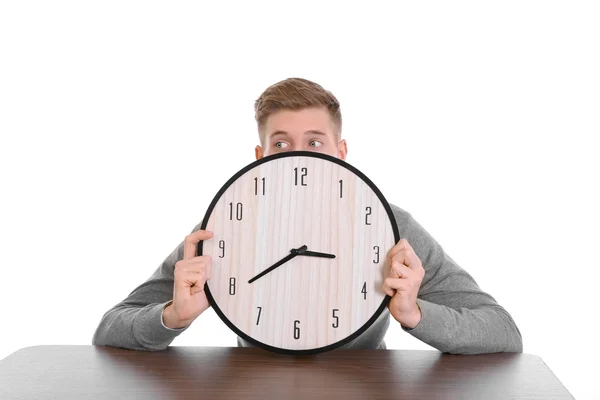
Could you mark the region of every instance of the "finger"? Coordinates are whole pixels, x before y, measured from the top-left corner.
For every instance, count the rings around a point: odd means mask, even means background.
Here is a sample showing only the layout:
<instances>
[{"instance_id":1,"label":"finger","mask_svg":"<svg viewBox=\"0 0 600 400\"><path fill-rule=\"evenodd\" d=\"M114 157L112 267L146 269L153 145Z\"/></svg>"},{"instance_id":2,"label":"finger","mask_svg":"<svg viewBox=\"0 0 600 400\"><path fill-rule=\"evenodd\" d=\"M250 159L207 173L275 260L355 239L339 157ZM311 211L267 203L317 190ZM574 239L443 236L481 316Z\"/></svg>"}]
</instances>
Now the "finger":
<instances>
[{"instance_id":1,"label":"finger","mask_svg":"<svg viewBox=\"0 0 600 400\"><path fill-rule=\"evenodd\" d=\"M181 275L176 283L181 287L186 287L203 286L206 281L206 276L204 271L190 271L182 274Z\"/></svg>"},{"instance_id":2,"label":"finger","mask_svg":"<svg viewBox=\"0 0 600 400\"><path fill-rule=\"evenodd\" d=\"M179 274L175 279L180 282L182 282L184 286L203 286L205 282L211 278L212 274L212 260L210 256L199 256L198 259L202 259L202 261L195 262L189 265L186 265L179 270Z\"/></svg>"},{"instance_id":3,"label":"finger","mask_svg":"<svg viewBox=\"0 0 600 400\"><path fill-rule=\"evenodd\" d=\"M393 261L390 270L390 277L395 278L411 279L414 274L414 271L409 268L405 265L398 261Z\"/></svg>"},{"instance_id":4,"label":"finger","mask_svg":"<svg viewBox=\"0 0 600 400\"><path fill-rule=\"evenodd\" d=\"M204 272L211 267L212 263L212 257L209 255L202 256L198 256L193 258L189 260L181 261L176 264L176 269L178 269L182 272Z\"/></svg>"},{"instance_id":5,"label":"finger","mask_svg":"<svg viewBox=\"0 0 600 400\"><path fill-rule=\"evenodd\" d=\"M405 239L400 239L396 245L392 248L388 254L387 259L390 263L391 263L394 257L397 254L407 248L407 245L409 245L408 241Z\"/></svg>"},{"instance_id":6,"label":"finger","mask_svg":"<svg viewBox=\"0 0 600 400\"><path fill-rule=\"evenodd\" d=\"M191 287L190 290L191 295L194 295L200 292L203 292L206 281L210 279L212 275L212 260L210 256L202 256L197 258L207 257L208 262L204 263L203 262L202 271L204 275L201 282L198 282Z\"/></svg>"},{"instance_id":7,"label":"finger","mask_svg":"<svg viewBox=\"0 0 600 400\"><path fill-rule=\"evenodd\" d=\"M397 291L402 291L407 290L409 286L405 280L396 278L387 277L384 281L382 286L382 290L389 296L394 296Z\"/></svg>"},{"instance_id":8,"label":"finger","mask_svg":"<svg viewBox=\"0 0 600 400\"><path fill-rule=\"evenodd\" d=\"M190 291L191 295L195 295L196 294L204 291L204 285L199 285L201 286L194 286L190 288Z\"/></svg>"},{"instance_id":9,"label":"finger","mask_svg":"<svg viewBox=\"0 0 600 400\"><path fill-rule=\"evenodd\" d=\"M401 241L394 247L390 253L390 263L397 261L411 268L418 268L421 264L420 260L416 254L414 250L410 245L406 239L401 239Z\"/></svg>"},{"instance_id":10,"label":"finger","mask_svg":"<svg viewBox=\"0 0 600 400\"><path fill-rule=\"evenodd\" d=\"M185 237L184 244L184 254L183 259L185 260L190 259L196 256L197 245L200 241L209 239L213 236L213 232L202 230L194 232L189 235Z\"/></svg>"},{"instance_id":11,"label":"finger","mask_svg":"<svg viewBox=\"0 0 600 400\"><path fill-rule=\"evenodd\" d=\"M402 238L395 244L389 252L388 254L388 258L390 258L394 256L394 254L403 249L409 244L407 239L403 238Z\"/></svg>"}]
</instances>

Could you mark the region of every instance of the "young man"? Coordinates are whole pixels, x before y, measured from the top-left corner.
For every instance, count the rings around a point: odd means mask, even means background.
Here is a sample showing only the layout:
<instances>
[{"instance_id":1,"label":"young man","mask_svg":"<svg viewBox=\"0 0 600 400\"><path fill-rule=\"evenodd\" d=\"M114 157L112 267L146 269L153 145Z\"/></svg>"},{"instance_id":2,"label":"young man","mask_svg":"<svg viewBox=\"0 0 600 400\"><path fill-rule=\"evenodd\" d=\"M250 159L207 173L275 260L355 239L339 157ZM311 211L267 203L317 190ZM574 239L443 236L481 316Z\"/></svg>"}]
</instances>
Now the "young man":
<instances>
[{"instance_id":1,"label":"young man","mask_svg":"<svg viewBox=\"0 0 600 400\"><path fill-rule=\"evenodd\" d=\"M471 276L457 265L431 236L405 211L396 206L391 206L402 238L388 254L389 275L381 289L392 297L388 308L368 330L344 347L351 348L385 348L384 337L390 322L390 314L401 327L415 337L443 352L462 354L501 352L522 352L522 338L510 314L489 295L481 290ZM211 275L211 256L194 256L197 242L212 238L212 232L200 230L199 223L179 246L167 257L150 278L104 315L94 335L93 344L144 350L163 350L202 313L210 306L202 288ZM256 159L282 151L310 150L345 159L347 154L347 142L341 138L342 121L339 103L335 97L319 85L304 79L293 78L276 83L265 90L255 103L255 112L261 145L255 146ZM238 338L238 346L250 345Z\"/></svg>"}]
</instances>

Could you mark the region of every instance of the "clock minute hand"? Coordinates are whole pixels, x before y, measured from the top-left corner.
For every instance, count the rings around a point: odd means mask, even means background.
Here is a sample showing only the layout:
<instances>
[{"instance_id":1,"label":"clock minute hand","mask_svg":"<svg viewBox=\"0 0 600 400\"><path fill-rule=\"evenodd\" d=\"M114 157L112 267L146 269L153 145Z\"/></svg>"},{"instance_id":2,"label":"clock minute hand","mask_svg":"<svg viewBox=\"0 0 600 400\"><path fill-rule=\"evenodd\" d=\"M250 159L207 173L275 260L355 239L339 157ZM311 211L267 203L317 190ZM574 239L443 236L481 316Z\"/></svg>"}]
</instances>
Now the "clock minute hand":
<instances>
[{"instance_id":1,"label":"clock minute hand","mask_svg":"<svg viewBox=\"0 0 600 400\"><path fill-rule=\"evenodd\" d=\"M252 278L248 282L249 284L255 281L270 272L299 255L303 254L308 246L305 245L297 249L292 249L288 255L268 268L264 270Z\"/></svg>"},{"instance_id":2,"label":"clock minute hand","mask_svg":"<svg viewBox=\"0 0 600 400\"><path fill-rule=\"evenodd\" d=\"M299 255L316 257L327 258L335 258L336 256L332 254L318 252L308 251L305 251Z\"/></svg>"}]
</instances>

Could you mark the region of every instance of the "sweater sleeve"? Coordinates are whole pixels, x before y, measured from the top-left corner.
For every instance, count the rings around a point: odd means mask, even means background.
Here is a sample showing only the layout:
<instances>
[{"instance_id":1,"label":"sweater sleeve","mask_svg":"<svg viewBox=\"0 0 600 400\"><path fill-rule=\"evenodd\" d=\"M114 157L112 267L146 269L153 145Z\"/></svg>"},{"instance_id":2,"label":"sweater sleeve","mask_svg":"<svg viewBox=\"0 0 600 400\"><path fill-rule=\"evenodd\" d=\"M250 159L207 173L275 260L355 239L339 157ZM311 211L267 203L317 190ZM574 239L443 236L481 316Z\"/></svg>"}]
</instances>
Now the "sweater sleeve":
<instances>
[{"instance_id":1,"label":"sweater sleeve","mask_svg":"<svg viewBox=\"0 0 600 400\"><path fill-rule=\"evenodd\" d=\"M413 329L402 328L418 339L443 352L458 354L471 354L505 352L522 352L523 347L521 334L509 313L495 301L493 297L481 290L473 278L447 255L439 244L414 219L410 214L395 206L391 206L399 229L401 238L405 238L413 248L420 259L425 270L425 275L420 288L417 301L422 313L422 318L419 324Z\"/></svg>"},{"instance_id":2,"label":"sweater sleeve","mask_svg":"<svg viewBox=\"0 0 600 400\"><path fill-rule=\"evenodd\" d=\"M129 349L153 351L166 349L175 338L187 328L171 329L165 326L162 319L163 309L172 302L173 296L174 274L174 265L183 258L183 240L162 263L149 279L133 290L124 300L117 304L105 313L93 336L92 344L125 348ZM200 223L191 231L194 232L200 229Z\"/></svg>"}]
</instances>

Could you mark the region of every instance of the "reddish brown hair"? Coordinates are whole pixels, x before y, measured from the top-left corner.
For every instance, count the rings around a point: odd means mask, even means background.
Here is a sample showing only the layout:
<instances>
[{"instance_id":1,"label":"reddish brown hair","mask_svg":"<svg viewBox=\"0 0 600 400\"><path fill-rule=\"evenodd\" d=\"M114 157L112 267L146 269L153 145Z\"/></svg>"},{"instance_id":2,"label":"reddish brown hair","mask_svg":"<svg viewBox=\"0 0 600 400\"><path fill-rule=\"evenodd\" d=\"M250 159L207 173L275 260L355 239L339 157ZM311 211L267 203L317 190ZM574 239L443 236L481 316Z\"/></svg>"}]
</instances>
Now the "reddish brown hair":
<instances>
[{"instance_id":1,"label":"reddish brown hair","mask_svg":"<svg viewBox=\"0 0 600 400\"><path fill-rule=\"evenodd\" d=\"M289 78L269 86L255 102L255 118L257 122L261 144L265 144L265 137L264 126L267 119L271 114L281 110L298 110L310 107L326 107L332 120L336 127L337 140L340 140L341 135L342 121L340 105L334 95L315 82L300 78Z\"/></svg>"}]
</instances>

